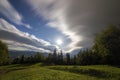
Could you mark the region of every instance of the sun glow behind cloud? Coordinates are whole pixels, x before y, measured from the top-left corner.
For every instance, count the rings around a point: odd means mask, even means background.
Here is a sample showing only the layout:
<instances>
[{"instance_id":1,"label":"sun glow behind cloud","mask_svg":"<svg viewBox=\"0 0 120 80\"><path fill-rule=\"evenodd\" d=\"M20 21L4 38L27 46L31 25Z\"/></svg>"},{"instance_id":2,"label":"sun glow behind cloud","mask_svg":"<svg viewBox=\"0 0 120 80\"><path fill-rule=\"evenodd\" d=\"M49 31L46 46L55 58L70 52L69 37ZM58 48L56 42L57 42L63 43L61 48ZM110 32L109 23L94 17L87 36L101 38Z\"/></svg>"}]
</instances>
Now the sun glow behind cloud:
<instances>
[{"instance_id":1,"label":"sun glow behind cloud","mask_svg":"<svg viewBox=\"0 0 120 80\"><path fill-rule=\"evenodd\" d=\"M25 50L32 51L30 50L34 51L49 52L53 50L55 47L56 49L56 45L52 45L51 43L46 41L42 39L37 38L35 35L30 34L26 32L23 32L19 30L13 25L9 23L5 20L1 18L0 19L0 38L5 42L8 44L10 50Z\"/></svg>"},{"instance_id":2,"label":"sun glow behind cloud","mask_svg":"<svg viewBox=\"0 0 120 80\"><path fill-rule=\"evenodd\" d=\"M68 37L65 37L71 40L71 41L70 43L64 46L64 50L67 51L72 51L74 47L75 48L77 44L77 43L81 41L82 39L79 35L75 34L77 33L73 31L69 28L71 26L69 25L68 24L66 20L66 14L65 16L68 6L69 8L69 4L67 4L67 0L61 0L59 1L55 0L51 0L49 3L49 0L39 0L41 1L37 0L33 1L34 0L29 0L27 1L30 6L31 4L31 6L37 15L40 16L42 15L44 18L44 19L48 20L48 23L45 25L48 25L50 27L58 29L58 30L66 36ZM44 6L41 5L45 4L44 5ZM78 49L78 46L77 47Z\"/></svg>"},{"instance_id":3,"label":"sun glow behind cloud","mask_svg":"<svg viewBox=\"0 0 120 80\"><path fill-rule=\"evenodd\" d=\"M64 42L60 39L57 39L56 42L58 45L62 45L63 43Z\"/></svg>"},{"instance_id":4,"label":"sun glow behind cloud","mask_svg":"<svg viewBox=\"0 0 120 80\"><path fill-rule=\"evenodd\" d=\"M94 37L96 36L94 35L100 31L105 28L105 26L112 22L116 24L116 23L119 24L119 20L120 18L118 18L120 15L120 4L119 6L120 1L118 0L110 0L109 2L104 0L33 0L27 0L27 2L32 8L38 16L43 16L44 19L48 20L47 26L54 28L58 30L62 33L68 37L65 38L68 38L72 41L64 49L67 51L71 51L75 49L75 48L77 49L82 47L85 48L89 48L92 46Z\"/></svg>"},{"instance_id":5,"label":"sun glow behind cloud","mask_svg":"<svg viewBox=\"0 0 120 80\"><path fill-rule=\"evenodd\" d=\"M60 36L63 42L62 46L61 44L63 50L71 52L77 49L84 48L89 48L92 46L95 35L100 31L105 28L105 26L111 23L115 24L119 24L120 18L120 0L110 0L109 2L105 0L24 0L26 1L21 0L22 3L18 4L17 1L7 0L0 0L0 14L2 14L2 19L9 23L13 26L15 26L14 28L7 24L8 25L4 24L1 20L2 28L1 26L2 31L0 31L2 34L6 35L7 32L10 36L5 37L11 39L11 36L14 36L13 40L20 43L22 42L25 48L26 47L32 48L32 46L36 46L33 49L41 47L47 50L51 48L53 49L54 48L59 46L54 45L56 41L56 37ZM28 14L25 13L29 13L31 12L33 13L27 16L26 15ZM22 28L19 26L24 26L28 28L24 28ZM24 4L23 7L22 9L21 4ZM31 27L32 24L32 28L32 29L27 30ZM25 7L29 8L27 11ZM37 26L38 23L42 25ZM35 29L39 32L34 32L36 31L33 29ZM19 37L23 39L25 40L23 40L19 39ZM15 43L19 46L21 44ZM44 43L45 40L48 43ZM14 5L14 3L19 5ZM26 44L27 42L27 47L24 43ZM29 24L26 24L26 22L29 23ZM3 26L7 26L8 27L3 27ZM39 33L41 33L40 35L39 37ZM1 34L0 36L3 37ZM23 48L18 47L21 49ZM48 27L43 27L46 26Z\"/></svg>"}]
</instances>

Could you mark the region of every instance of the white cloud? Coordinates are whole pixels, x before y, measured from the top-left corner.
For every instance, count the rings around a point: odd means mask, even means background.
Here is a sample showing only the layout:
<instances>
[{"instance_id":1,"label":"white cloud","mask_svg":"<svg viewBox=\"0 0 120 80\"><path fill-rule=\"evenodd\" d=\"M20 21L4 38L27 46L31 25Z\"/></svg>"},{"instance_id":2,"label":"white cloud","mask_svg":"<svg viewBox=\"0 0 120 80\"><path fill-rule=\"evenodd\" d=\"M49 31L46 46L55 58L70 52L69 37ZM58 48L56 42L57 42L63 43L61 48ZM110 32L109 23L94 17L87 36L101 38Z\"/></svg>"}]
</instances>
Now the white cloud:
<instances>
[{"instance_id":1,"label":"white cloud","mask_svg":"<svg viewBox=\"0 0 120 80\"><path fill-rule=\"evenodd\" d=\"M42 39L37 38L35 35L32 35L26 32L23 32L17 29L17 28L6 21L4 19L0 18L0 35L1 33L0 38L6 42L9 46L9 49L18 50L29 50L40 51L44 52L42 51L48 52L54 49L55 47L55 45L53 45L50 43Z\"/></svg>"},{"instance_id":2,"label":"white cloud","mask_svg":"<svg viewBox=\"0 0 120 80\"><path fill-rule=\"evenodd\" d=\"M15 42L17 41L5 40L3 38L3 40L7 45L8 43L8 46L9 50L13 50L24 51L34 51L47 52L47 53L52 52L50 50L46 50L42 48L40 48L33 46L23 43Z\"/></svg>"},{"instance_id":3,"label":"white cloud","mask_svg":"<svg viewBox=\"0 0 120 80\"><path fill-rule=\"evenodd\" d=\"M71 39L71 41L64 49L67 51L71 51L75 48L76 48L77 43L82 40L82 37L79 36L75 33L77 32L74 32L70 29L68 23L67 25L65 14L67 13L65 13L69 5L68 3L67 5L67 0L59 0L61 1L53 0L33 0L35 1L31 0L28 0L28 3L32 6L33 10L35 10L37 15L38 15L42 16L41 15L46 19L50 21L46 24L49 26L57 29L63 33L65 35L69 37L66 37ZM81 48L81 47L82 46L78 47Z\"/></svg>"},{"instance_id":4,"label":"white cloud","mask_svg":"<svg viewBox=\"0 0 120 80\"><path fill-rule=\"evenodd\" d=\"M119 6L120 0L109 0L111 1L103 0L27 0L27 2L32 8L38 16L43 16L43 18L48 20L49 22L46 24L49 26L55 28L59 30L69 38L71 39L70 45L66 46L66 50L69 51L75 50L75 48L79 48L83 47L88 48L92 46L94 37L96 36L94 35L100 31L105 28L105 26L109 24L109 23L118 24L119 24L120 18L120 4Z\"/></svg>"},{"instance_id":5,"label":"white cloud","mask_svg":"<svg viewBox=\"0 0 120 80\"><path fill-rule=\"evenodd\" d=\"M7 18L14 23L18 25L20 25L24 26L28 28L30 28L32 27L28 24L22 22L23 17L22 19L22 17L14 8L9 2L8 0L0 0L0 13L2 14Z\"/></svg>"}]
</instances>

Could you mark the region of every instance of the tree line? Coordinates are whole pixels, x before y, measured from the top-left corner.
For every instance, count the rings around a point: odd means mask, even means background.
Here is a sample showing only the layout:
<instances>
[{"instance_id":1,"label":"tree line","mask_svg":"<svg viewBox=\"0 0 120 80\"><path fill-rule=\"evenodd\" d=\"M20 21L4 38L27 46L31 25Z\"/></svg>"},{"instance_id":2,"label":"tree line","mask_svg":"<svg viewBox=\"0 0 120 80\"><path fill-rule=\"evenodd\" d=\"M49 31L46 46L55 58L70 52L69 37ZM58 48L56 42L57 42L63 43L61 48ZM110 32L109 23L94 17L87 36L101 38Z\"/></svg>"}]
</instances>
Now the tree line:
<instances>
[{"instance_id":1,"label":"tree line","mask_svg":"<svg viewBox=\"0 0 120 80\"><path fill-rule=\"evenodd\" d=\"M62 52L62 49L59 53L57 50L58 49L54 49L53 53L49 53L47 57L42 55L39 53L35 54L34 56L30 56L28 57L24 55L16 58L13 61L12 59L12 63L33 63L40 62L48 64L66 65L92 65L101 64L116 65L120 65L120 49L119 51L120 47L120 26L117 26L111 25L109 26L101 32L98 34L96 36L94 40L94 44L91 48L82 50L82 48L77 55L74 55L74 57L70 57L70 53L66 53L66 54ZM4 44L1 40L0 42L0 65L5 64L7 64L9 60L8 55L8 48L5 43Z\"/></svg>"},{"instance_id":2,"label":"tree line","mask_svg":"<svg viewBox=\"0 0 120 80\"><path fill-rule=\"evenodd\" d=\"M13 64L19 64L32 63L36 63L41 62L46 64L47 65L61 65L65 64L63 65L68 64L72 64L69 62L71 62L70 58L70 54L68 53L64 56L62 51L62 49L59 53L58 50L55 48L53 52L48 54L48 56L44 56L44 55L38 52L33 56L27 56L23 55L13 59L11 62Z\"/></svg>"},{"instance_id":3,"label":"tree line","mask_svg":"<svg viewBox=\"0 0 120 80\"><path fill-rule=\"evenodd\" d=\"M88 65L101 64L116 65L120 65L120 26L117 26L111 25L109 26L104 30L97 35L94 40L94 44L91 49L87 49L83 51L81 51L77 54L77 58L78 64L84 65Z\"/></svg>"}]
</instances>

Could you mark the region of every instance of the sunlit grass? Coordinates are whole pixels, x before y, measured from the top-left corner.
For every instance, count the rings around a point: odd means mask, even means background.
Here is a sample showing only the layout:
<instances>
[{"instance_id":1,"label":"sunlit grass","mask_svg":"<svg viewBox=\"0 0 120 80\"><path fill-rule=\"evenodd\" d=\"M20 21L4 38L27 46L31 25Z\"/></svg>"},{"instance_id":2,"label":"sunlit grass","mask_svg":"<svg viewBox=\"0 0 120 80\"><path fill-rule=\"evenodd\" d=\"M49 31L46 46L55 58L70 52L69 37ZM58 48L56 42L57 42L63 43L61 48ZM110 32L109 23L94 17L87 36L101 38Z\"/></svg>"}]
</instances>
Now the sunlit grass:
<instances>
[{"instance_id":1,"label":"sunlit grass","mask_svg":"<svg viewBox=\"0 0 120 80\"><path fill-rule=\"evenodd\" d=\"M1 66L0 69L0 80L119 80L120 78L120 68L113 67L104 65L94 66L42 66L41 64L27 65L22 65L17 64L17 65Z\"/></svg>"}]
</instances>

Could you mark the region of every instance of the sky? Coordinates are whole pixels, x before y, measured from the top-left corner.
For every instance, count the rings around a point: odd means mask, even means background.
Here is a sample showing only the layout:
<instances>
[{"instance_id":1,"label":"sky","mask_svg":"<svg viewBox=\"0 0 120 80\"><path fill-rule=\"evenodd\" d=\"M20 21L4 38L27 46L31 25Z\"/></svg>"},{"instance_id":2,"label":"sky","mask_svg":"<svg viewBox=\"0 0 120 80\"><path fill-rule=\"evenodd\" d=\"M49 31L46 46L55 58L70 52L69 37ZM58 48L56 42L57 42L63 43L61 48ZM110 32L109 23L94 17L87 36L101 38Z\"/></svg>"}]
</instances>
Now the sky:
<instances>
[{"instance_id":1,"label":"sky","mask_svg":"<svg viewBox=\"0 0 120 80\"><path fill-rule=\"evenodd\" d=\"M73 52L78 51L83 48L91 48L94 43L94 38L100 31L104 30L107 26L111 24L118 25L120 24L120 0L0 0L0 39L5 42L8 46L10 51L11 50L32 51L49 52L53 51L54 48L62 49L63 51L72 53ZM63 44L59 45L55 42L60 39L62 43Z\"/></svg>"}]
</instances>

